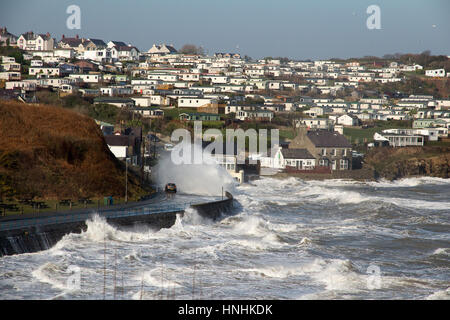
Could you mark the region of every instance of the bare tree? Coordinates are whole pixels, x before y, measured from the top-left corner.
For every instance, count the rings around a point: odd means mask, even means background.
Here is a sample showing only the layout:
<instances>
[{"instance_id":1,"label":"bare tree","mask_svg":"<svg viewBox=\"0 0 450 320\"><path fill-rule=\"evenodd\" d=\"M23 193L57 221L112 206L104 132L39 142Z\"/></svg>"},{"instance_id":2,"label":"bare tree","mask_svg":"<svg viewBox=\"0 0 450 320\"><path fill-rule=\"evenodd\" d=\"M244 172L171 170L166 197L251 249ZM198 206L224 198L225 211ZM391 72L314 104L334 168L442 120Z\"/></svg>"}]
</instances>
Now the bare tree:
<instances>
[{"instance_id":1,"label":"bare tree","mask_svg":"<svg viewBox=\"0 0 450 320\"><path fill-rule=\"evenodd\" d=\"M204 55L205 53L204 48L200 46L198 46L191 44L185 44L180 50L181 53L185 54Z\"/></svg>"}]
</instances>

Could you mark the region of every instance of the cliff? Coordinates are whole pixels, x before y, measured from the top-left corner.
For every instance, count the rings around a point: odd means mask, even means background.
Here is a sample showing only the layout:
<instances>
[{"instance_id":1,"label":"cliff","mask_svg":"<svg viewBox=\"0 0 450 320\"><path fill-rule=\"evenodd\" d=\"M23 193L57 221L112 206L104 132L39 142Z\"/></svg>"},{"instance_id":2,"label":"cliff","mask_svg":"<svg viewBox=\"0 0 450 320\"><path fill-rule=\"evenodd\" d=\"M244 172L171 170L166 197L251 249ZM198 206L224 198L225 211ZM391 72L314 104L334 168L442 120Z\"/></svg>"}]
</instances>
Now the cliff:
<instances>
[{"instance_id":1,"label":"cliff","mask_svg":"<svg viewBox=\"0 0 450 320\"><path fill-rule=\"evenodd\" d=\"M376 177L392 180L412 176L428 176L446 178L450 177L449 171L450 165L450 147L446 146L425 146L423 147L389 148L385 147L375 148L366 154L364 161L364 167L375 170Z\"/></svg>"},{"instance_id":2,"label":"cliff","mask_svg":"<svg viewBox=\"0 0 450 320\"><path fill-rule=\"evenodd\" d=\"M124 197L125 166L115 158L107 146L101 131L93 119L59 107L44 105L30 105L9 101L0 103L0 197L13 197L17 199L34 196L45 199L88 197L100 197L109 195ZM144 192L135 177L129 176L129 197L140 194Z\"/></svg>"}]
</instances>

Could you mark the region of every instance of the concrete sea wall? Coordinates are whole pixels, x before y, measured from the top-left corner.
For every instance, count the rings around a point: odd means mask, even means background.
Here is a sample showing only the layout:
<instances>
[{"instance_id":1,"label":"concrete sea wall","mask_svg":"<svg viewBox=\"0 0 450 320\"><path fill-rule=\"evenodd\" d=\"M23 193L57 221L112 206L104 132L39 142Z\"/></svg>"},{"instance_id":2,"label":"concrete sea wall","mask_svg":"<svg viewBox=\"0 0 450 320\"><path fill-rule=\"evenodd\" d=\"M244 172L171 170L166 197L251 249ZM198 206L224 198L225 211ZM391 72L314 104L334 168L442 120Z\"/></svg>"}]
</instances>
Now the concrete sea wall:
<instances>
[{"instance_id":1,"label":"concrete sea wall","mask_svg":"<svg viewBox=\"0 0 450 320\"><path fill-rule=\"evenodd\" d=\"M233 207L233 202L234 200L232 194L228 192L225 192L226 199L221 200L213 202L204 203L191 205L191 207L195 209L201 216L215 220L219 219L223 213L228 213L232 211Z\"/></svg>"},{"instance_id":2,"label":"concrete sea wall","mask_svg":"<svg viewBox=\"0 0 450 320\"><path fill-rule=\"evenodd\" d=\"M163 228L169 228L175 224L177 214L184 214L185 205L173 205L167 204L141 208L135 203L128 206L106 208L97 212L92 212L92 210L82 210L75 212L54 214L49 213L40 215L13 216L0 219L0 256L24 253L29 253L49 249L59 241L65 235L71 233L80 233L87 230L86 221L95 214L106 219L109 224L118 227L140 225L145 224L157 230ZM229 192L225 192L226 199L210 202L190 205L202 216L214 220L218 219L223 213L231 212L233 206L233 197Z\"/></svg>"}]
</instances>

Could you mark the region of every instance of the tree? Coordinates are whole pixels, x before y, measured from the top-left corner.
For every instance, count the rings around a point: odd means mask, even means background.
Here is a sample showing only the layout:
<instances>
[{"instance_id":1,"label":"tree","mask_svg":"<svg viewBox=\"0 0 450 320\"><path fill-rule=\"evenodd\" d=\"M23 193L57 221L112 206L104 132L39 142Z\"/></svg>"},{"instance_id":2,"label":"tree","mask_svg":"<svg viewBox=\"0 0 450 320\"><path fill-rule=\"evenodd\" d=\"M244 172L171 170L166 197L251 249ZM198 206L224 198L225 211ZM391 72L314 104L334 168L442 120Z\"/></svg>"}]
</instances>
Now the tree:
<instances>
[{"instance_id":1,"label":"tree","mask_svg":"<svg viewBox=\"0 0 450 320\"><path fill-rule=\"evenodd\" d=\"M181 48L180 52L184 54L203 55L205 55L205 51L204 51L203 47L194 45L192 44L186 44Z\"/></svg>"}]
</instances>

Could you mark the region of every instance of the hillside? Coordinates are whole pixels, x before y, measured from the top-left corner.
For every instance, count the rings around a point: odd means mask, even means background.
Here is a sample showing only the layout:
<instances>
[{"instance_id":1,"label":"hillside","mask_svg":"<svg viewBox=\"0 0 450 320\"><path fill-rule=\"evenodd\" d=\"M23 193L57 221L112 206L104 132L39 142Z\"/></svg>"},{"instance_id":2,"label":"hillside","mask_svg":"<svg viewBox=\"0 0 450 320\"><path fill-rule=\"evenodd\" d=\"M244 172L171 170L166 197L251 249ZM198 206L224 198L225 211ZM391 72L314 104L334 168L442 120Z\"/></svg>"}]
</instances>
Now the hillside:
<instances>
[{"instance_id":1,"label":"hillside","mask_svg":"<svg viewBox=\"0 0 450 320\"><path fill-rule=\"evenodd\" d=\"M0 197L13 197L17 199L34 196L44 199L91 197L100 197L110 195L117 197L124 197L124 184L125 178L124 165L116 159L107 146L100 130L93 119L59 107L44 105L29 105L10 101L0 103ZM137 196L145 191L139 186L136 177L130 176L129 181L129 197Z\"/></svg>"},{"instance_id":2,"label":"hillside","mask_svg":"<svg viewBox=\"0 0 450 320\"><path fill-rule=\"evenodd\" d=\"M375 148L365 155L364 163L364 167L375 170L377 176L391 180L411 176L429 176L445 178L450 178L450 146L425 146L423 147L389 148L383 147Z\"/></svg>"}]
</instances>

